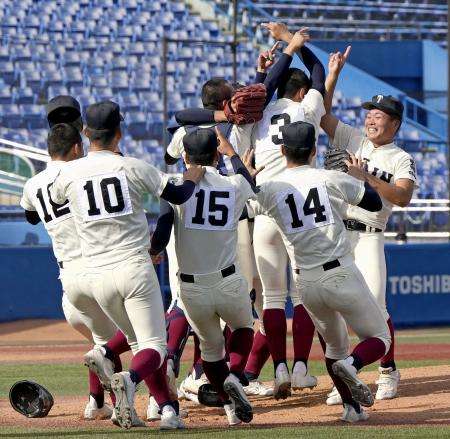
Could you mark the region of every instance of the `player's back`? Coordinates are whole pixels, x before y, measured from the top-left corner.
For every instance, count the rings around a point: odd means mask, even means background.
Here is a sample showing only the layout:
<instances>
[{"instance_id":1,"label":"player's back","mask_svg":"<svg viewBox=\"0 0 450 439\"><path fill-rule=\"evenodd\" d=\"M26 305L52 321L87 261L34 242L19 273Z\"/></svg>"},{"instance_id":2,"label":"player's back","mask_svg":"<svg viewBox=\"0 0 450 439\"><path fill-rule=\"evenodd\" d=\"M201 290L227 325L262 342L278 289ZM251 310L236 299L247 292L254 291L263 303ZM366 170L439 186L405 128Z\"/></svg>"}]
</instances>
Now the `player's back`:
<instances>
[{"instance_id":1,"label":"player's back","mask_svg":"<svg viewBox=\"0 0 450 439\"><path fill-rule=\"evenodd\" d=\"M29 179L25 185L21 201L21 205L24 209L37 212L52 241L54 254L57 260L66 262L81 258L81 254L80 241L76 230L72 212L68 202L61 205L54 203L50 196L49 188L60 171L68 163L63 161L49 161L46 169Z\"/></svg>"},{"instance_id":2,"label":"player's back","mask_svg":"<svg viewBox=\"0 0 450 439\"><path fill-rule=\"evenodd\" d=\"M81 242L82 252L88 266L95 267L119 263L132 256L148 250L150 242L148 225L143 207L142 198L143 194L149 192L160 195L168 179L154 167L138 159L118 155L110 151L98 151L89 153L86 157L69 163L55 182L56 197L64 193L70 200Z\"/></svg>"},{"instance_id":3,"label":"player's back","mask_svg":"<svg viewBox=\"0 0 450 439\"><path fill-rule=\"evenodd\" d=\"M363 183L341 172L313 168L309 166L301 166L287 169L272 181L266 183L261 186L261 191L258 195L258 200L266 213L275 218L281 230L290 255L291 261L297 268L314 268L327 262L344 256L350 253L350 244L346 237L346 231L342 220L346 209L346 203L356 204L360 202L364 193L364 187Z\"/></svg>"},{"instance_id":4,"label":"player's back","mask_svg":"<svg viewBox=\"0 0 450 439\"><path fill-rule=\"evenodd\" d=\"M254 194L249 184L241 175L225 176L220 175L216 168L206 165L206 171L204 176L197 186L193 195L187 202L179 206L173 206L175 211L175 222L174 226L176 250L180 271L189 274L203 274L215 272L234 264L236 258L237 230L238 222L246 202Z\"/></svg>"},{"instance_id":5,"label":"player's back","mask_svg":"<svg viewBox=\"0 0 450 439\"><path fill-rule=\"evenodd\" d=\"M256 176L257 184L261 184L269 180L282 172L286 167L285 160L280 151L280 146L283 142L282 136L280 128L293 122L302 121L305 119L304 111L300 103L290 100L292 99L282 98L268 105L264 111L262 120L255 125L253 133L252 140L255 150L255 163L257 168L264 166L265 168Z\"/></svg>"}]
</instances>

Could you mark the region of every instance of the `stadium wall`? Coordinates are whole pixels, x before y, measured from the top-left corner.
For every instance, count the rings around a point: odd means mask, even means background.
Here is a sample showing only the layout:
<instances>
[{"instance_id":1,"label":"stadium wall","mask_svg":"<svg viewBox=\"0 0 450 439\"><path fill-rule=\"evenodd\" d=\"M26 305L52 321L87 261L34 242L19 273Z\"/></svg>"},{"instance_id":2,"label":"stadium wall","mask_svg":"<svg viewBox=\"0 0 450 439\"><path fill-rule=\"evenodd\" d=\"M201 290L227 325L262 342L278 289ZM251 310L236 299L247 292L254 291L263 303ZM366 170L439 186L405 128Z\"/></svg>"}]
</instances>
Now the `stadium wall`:
<instances>
[{"instance_id":1,"label":"stadium wall","mask_svg":"<svg viewBox=\"0 0 450 439\"><path fill-rule=\"evenodd\" d=\"M386 244L386 252L388 271L388 307L397 327L437 326L450 324L450 244ZM24 319L63 319L61 307L61 288L58 278L58 268L50 247L22 247L0 248L0 276L2 288L0 296L0 322ZM164 278L165 266L158 268L160 278ZM164 279L161 283L163 291L168 291Z\"/></svg>"}]
</instances>

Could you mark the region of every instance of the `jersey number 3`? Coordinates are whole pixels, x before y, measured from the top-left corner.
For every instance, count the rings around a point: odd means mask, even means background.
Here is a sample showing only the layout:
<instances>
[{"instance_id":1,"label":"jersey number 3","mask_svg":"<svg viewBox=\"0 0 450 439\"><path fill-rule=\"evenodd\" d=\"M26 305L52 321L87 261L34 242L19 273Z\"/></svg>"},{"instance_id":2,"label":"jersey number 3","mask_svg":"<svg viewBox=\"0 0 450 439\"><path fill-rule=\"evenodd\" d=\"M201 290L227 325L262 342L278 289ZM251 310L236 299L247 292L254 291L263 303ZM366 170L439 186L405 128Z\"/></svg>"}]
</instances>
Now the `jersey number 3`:
<instances>
[{"instance_id":1,"label":"jersey number 3","mask_svg":"<svg viewBox=\"0 0 450 439\"><path fill-rule=\"evenodd\" d=\"M125 215L132 213L132 207L125 173L123 171L106 175L95 176L87 180L80 182L78 188L78 193L80 204L84 207L83 211L84 221L90 221Z\"/></svg>"},{"instance_id":2,"label":"jersey number 3","mask_svg":"<svg viewBox=\"0 0 450 439\"><path fill-rule=\"evenodd\" d=\"M218 230L216 229L226 230L231 229L234 218L234 210L235 194L234 189L228 189L219 191L206 188L204 189L199 189L195 194L188 202L186 206L186 217L185 222L186 228L210 230Z\"/></svg>"},{"instance_id":3,"label":"jersey number 3","mask_svg":"<svg viewBox=\"0 0 450 439\"><path fill-rule=\"evenodd\" d=\"M324 185L318 185L318 187L306 188L299 191L291 191L283 193L283 196L279 198L278 206L286 228L286 233L294 233L328 225L334 223L328 195Z\"/></svg>"}]
</instances>

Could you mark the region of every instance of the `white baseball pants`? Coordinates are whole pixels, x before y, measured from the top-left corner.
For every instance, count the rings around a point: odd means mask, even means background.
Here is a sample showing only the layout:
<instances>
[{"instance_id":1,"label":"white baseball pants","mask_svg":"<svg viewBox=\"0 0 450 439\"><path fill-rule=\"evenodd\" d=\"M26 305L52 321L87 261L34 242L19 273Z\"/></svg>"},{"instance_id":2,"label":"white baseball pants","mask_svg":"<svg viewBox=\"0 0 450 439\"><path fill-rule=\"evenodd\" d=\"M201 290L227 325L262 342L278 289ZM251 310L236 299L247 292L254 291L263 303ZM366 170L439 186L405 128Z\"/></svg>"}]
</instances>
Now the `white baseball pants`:
<instances>
[{"instance_id":1,"label":"white baseball pants","mask_svg":"<svg viewBox=\"0 0 450 439\"><path fill-rule=\"evenodd\" d=\"M109 339L113 337L117 330L115 325L96 302L86 301L85 297L91 295L84 280L84 274L85 270L81 260L77 261L64 262L64 268L60 268L60 279L63 287L62 308L66 319L69 324L89 340L98 345L102 345L107 343Z\"/></svg>"},{"instance_id":2,"label":"white baseball pants","mask_svg":"<svg viewBox=\"0 0 450 439\"><path fill-rule=\"evenodd\" d=\"M384 249L385 238L383 233L373 233L353 231L348 231L351 242L354 255L355 263L362 274L370 291L375 298L382 310L386 320L388 320L389 316L386 305L386 293L387 273Z\"/></svg>"},{"instance_id":3,"label":"white baseball pants","mask_svg":"<svg viewBox=\"0 0 450 439\"><path fill-rule=\"evenodd\" d=\"M283 241L281 233L274 219L264 215L259 215L255 217L253 241L256 264L261 281L263 290L263 309L285 309L286 301L289 291L289 284L292 285L292 274L288 263L289 259L288 254ZM295 288L290 289L292 303L294 307L302 303Z\"/></svg>"},{"instance_id":4,"label":"white baseball pants","mask_svg":"<svg viewBox=\"0 0 450 439\"><path fill-rule=\"evenodd\" d=\"M192 283L181 281L180 295L185 313L190 325L199 338L202 360L212 362L224 359L225 348L224 339L220 321L222 319L230 327L231 331L242 328L253 328L253 319L247 282L243 276L238 272L224 278L219 270L219 272L194 276L196 282Z\"/></svg>"},{"instance_id":5,"label":"white baseball pants","mask_svg":"<svg viewBox=\"0 0 450 439\"><path fill-rule=\"evenodd\" d=\"M301 269L300 274L295 274L295 280L301 298L314 323L316 328L326 342L326 357L336 360L346 358L349 350L349 341L347 323L361 340L372 337L380 338L385 344L387 353L391 340L387 323L379 306L370 292L360 272L354 263L351 254L339 260L341 266L325 271L322 266L308 270Z\"/></svg>"}]
</instances>

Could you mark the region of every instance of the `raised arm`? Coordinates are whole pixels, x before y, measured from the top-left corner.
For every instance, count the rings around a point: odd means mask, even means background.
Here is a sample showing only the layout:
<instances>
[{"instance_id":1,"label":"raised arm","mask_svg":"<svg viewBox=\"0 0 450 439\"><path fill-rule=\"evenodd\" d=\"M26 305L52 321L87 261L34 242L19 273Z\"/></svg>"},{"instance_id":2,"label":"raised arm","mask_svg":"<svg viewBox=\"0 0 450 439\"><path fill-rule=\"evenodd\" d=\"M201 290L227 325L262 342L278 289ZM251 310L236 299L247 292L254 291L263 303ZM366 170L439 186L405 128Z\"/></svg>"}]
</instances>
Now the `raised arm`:
<instances>
[{"instance_id":1,"label":"raised arm","mask_svg":"<svg viewBox=\"0 0 450 439\"><path fill-rule=\"evenodd\" d=\"M334 138L336 129L339 120L331 113L332 109L332 102L335 89L340 73L350 55L351 47L349 45L343 55L339 52L333 53L330 55L328 67L328 74L325 81L325 89L324 104L326 112L325 116L322 117L321 122L321 127L330 138Z\"/></svg>"}]
</instances>

